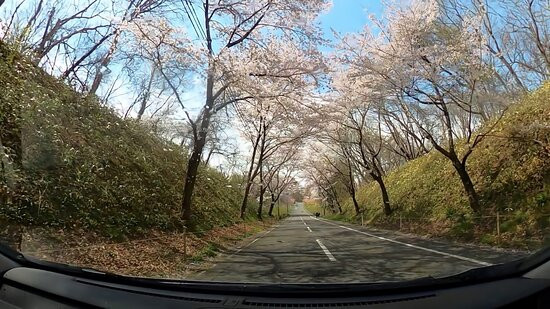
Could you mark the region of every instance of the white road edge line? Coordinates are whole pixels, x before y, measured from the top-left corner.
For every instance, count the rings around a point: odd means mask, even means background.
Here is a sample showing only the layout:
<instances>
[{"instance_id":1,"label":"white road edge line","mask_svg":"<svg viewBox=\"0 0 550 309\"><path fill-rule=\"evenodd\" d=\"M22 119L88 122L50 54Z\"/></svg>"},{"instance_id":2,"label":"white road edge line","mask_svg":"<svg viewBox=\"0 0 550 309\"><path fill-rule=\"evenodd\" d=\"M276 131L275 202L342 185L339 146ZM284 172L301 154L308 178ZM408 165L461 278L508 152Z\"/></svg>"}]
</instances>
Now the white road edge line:
<instances>
[{"instance_id":1,"label":"white road edge line","mask_svg":"<svg viewBox=\"0 0 550 309\"><path fill-rule=\"evenodd\" d=\"M308 231L311 232L312 232L312 231L308 225L307 227Z\"/></svg>"},{"instance_id":2,"label":"white road edge line","mask_svg":"<svg viewBox=\"0 0 550 309\"><path fill-rule=\"evenodd\" d=\"M331 254L331 253L326 247L320 240L321 239L316 239L316 241L319 245L323 251L327 256L330 261L336 261L335 257Z\"/></svg>"},{"instance_id":3,"label":"white road edge line","mask_svg":"<svg viewBox=\"0 0 550 309\"><path fill-rule=\"evenodd\" d=\"M419 246L391 239L361 231L348 227L329 222L327 221L312 217L317 220L324 222L328 224L336 225L339 227L352 231L371 237L372 237L402 245L413 248L450 257L456 258L462 260L485 266L490 266L494 264L474 259L461 256L440 251Z\"/></svg>"}]
</instances>

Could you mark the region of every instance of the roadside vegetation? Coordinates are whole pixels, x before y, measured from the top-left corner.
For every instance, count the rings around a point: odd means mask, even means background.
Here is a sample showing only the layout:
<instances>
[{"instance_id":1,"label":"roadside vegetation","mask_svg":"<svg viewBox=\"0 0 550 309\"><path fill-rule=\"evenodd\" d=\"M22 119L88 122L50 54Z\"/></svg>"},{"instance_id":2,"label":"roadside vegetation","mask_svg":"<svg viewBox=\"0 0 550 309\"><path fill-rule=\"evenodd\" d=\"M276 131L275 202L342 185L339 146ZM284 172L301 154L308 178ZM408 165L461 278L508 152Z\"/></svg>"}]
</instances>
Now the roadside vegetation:
<instances>
[{"instance_id":1,"label":"roadside vegetation","mask_svg":"<svg viewBox=\"0 0 550 309\"><path fill-rule=\"evenodd\" d=\"M74 231L53 230L46 228L36 228L29 232L23 233L22 252L41 259L125 275L180 279L185 278L208 268L213 257L219 254L230 254L239 243L250 241L245 238L267 230L277 219L267 219L263 221L251 221L239 223L224 227L217 227L206 231L188 232L150 230L144 238L121 241L117 241L91 233L81 233Z\"/></svg>"},{"instance_id":2,"label":"roadside vegetation","mask_svg":"<svg viewBox=\"0 0 550 309\"><path fill-rule=\"evenodd\" d=\"M123 243L159 235L179 235L185 231L205 235L246 223L254 225L286 216L285 206L308 196L311 209L330 217L419 233L503 246L531 248L547 241L550 223L549 87L550 67L550 17L543 1L412 0L406 5L389 5L355 33L323 33L320 17L331 9L331 0L258 0L252 5L246 1L94 0L87 2L29 0L0 2L0 233L20 247L29 230L52 232L58 240L70 233L100 244ZM196 259L213 254L218 247L217 243L198 248Z\"/></svg>"},{"instance_id":3,"label":"roadside vegetation","mask_svg":"<svg viewBox=\"0 0 550 309\"><path fill-rule=\"evenodd\" d=\"M341 188L342 213L331 209L326 202L309 200L306 204L310 212L324 212L328 218L360 223L362 215L365 224L399 230L401 221L401 230L421 234L487 244L535 249L550 242L550 82L510 106L489 134L474 150L469 161L469 172L480 197L482 210L478 215L471 212L455 171L440 153L432 151L390 172L385 178L385 184L392 201L393 213L388 218L379 206L382 202L377 184L373 182L357 187L357 199L362 213L356 215L351 197ZM499 216L500 237L497 237L497 212ZM464 147L459 139L457 147ZM494 126L490 121L486 126Z\"/></svg>"},{"instance_id":4,"label":"roadside vegetation","mask_svg":"<svg viewBox=\"0 0 550 309\"><path fill-rule=\"evenodd\" d=\"M84 96L45 73L9 46L0 42L0 90L1 114L2 180L0 191L0 219L4 236L11 233L14 238L24 237L34 230L69 237L71 231L84 237L94 237L98 243L146 238L159 233L177 233L185 230L180 214L184 174L183 170L187 157L185 149L159 135L151 123L122 118L94 97ZM212 229L228 227L243 221L257 221L257 202L253 200L244 217L240 218L243 178L237 175L229 175L203 164L198 175L198 188L194 196L196 231L206 232ZM286 216L286 207L275 208L275 215ZM265 207L263 214L268 217L269 207Z\"/></svg>"}]
</instances>

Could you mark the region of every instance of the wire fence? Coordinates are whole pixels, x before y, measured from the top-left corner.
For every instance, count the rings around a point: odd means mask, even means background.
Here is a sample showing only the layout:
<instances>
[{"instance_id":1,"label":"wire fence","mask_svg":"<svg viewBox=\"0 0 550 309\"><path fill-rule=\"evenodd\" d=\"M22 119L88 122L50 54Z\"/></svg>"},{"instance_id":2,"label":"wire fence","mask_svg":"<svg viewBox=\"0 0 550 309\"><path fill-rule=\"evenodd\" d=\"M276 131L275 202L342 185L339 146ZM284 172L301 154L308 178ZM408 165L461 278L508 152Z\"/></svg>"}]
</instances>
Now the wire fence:
<instances>
[{"instance_id":1,"label":"wire fence","mask_svg":"<svg viewBox=\"0 0 550 309\"><path fill-rule=\"evenodd\" d=\"M511 221L516 221L520 223L526 218L522 215L507 213L502 213L497 211L492 215L464 216L459 216L437 219L432 217L418 216L412 216L401 214L391 216L382 220L382 222L388 224L389 222L392 226L400 231L411 229L411 225L417 225L421 223L425 223L434 224L438 223L444 225L444 223L449 223L459 221L467 221L471 222L480 221L484 221L485 226L493 228L493 235L497 237L496 239L498 243L502 235L502 224ZM535 214L532 216L538 220L546 218L549 220L548 225L550 227L550 214L546 214ZM367 225L363 212L360 217L360 224L363 226Z\"/></svg>"}]
</instances>

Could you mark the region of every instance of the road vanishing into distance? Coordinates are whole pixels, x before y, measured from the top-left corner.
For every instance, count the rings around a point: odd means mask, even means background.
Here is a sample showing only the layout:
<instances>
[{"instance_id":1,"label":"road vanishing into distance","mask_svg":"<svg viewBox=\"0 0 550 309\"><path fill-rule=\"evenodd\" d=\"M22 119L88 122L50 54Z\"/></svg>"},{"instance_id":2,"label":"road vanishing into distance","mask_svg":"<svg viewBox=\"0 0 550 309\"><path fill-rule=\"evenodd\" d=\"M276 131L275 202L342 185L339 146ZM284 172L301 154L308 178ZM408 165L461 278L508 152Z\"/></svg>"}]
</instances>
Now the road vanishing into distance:
<instances>
[{"instance_id":1,"label":"road vanishing into distance","mask_svg":"<svg viewBox=\"0 0 550 309\"><path fill-rule=\"evenodd\" d=\"M232 282L285 283L334 283L400 281L429 276L436 277L451 275L473 268L506 262L523 257L525 253L500 251L474 246L430 240L390 231L373 229L314 217L300 205L292 207L291 216L281 221L272 228L244 240L238 247L223 253L216 258L212 267L187 279Z\"/></svg>"}]
</instances>

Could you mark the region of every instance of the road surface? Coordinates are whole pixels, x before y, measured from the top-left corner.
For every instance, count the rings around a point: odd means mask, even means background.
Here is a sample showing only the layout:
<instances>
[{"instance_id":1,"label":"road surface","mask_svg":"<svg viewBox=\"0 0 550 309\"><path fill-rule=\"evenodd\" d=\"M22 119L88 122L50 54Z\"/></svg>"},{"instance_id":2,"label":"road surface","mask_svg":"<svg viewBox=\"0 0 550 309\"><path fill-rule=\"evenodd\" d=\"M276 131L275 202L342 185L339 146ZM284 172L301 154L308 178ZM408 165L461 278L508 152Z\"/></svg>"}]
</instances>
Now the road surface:
<instances>
[{"instance_id":1,"label":"road surface","mask_svg":"<svg viewBox=\"0 0 550 309\"><path fill-rule=\"evenodd\" d=\"M436 277L454 274L473 268L509 261L521 257L522 254L429 240L389 231L377 230L313 217L301 206L294 206L289 217L270 229L246 239L241 245L218 256L211 268L188 279L216 281L274 283L333 283L398 281L430 276Z\"/></svg>"}]
</instances>

